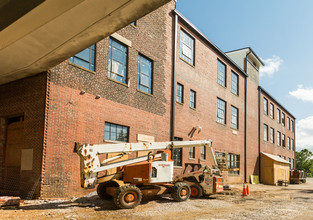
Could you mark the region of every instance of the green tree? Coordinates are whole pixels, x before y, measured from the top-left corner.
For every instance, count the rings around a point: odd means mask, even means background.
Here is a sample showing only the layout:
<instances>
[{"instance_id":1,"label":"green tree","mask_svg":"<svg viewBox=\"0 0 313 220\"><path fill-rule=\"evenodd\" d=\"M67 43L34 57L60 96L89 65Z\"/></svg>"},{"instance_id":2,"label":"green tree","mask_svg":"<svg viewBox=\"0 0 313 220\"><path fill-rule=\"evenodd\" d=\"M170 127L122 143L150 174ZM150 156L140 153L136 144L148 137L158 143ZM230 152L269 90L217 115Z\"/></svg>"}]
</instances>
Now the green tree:
<instances>
[{"instance_id":1,"label":"green tree","mask_svg":"<svg viewBox=\"0 0 313 220\"><path fill-rule=\"evenodd\" d=\"M299 170L304 170L309 174L308 176L313 173L313 161L312 156L313 158L313 153L307 149L303 149L299 152L296 152L296 168Z\"/></svg>"}]
</instances>

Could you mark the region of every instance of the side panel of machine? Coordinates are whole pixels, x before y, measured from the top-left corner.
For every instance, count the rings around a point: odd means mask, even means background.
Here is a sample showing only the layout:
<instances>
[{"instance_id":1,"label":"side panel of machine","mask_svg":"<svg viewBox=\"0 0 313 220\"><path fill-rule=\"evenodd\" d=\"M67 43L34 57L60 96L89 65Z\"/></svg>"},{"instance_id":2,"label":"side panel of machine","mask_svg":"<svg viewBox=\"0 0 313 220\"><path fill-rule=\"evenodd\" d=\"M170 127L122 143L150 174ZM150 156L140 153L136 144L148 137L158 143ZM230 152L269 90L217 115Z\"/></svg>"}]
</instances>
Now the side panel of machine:
<instances>
[{"instance_id":1,"label":"side panel of machine","mask_svg":"<svg viewBox=\"0 0 313 220\"><path fill-rule=\"evenodd\" d=\"M150 183L159 183L172 182L173 180L173 161L153 161L155 162L151 162L151 178Z\"/></svg>"},{"instance_id":2,"label":"side panel of machine","mask_svg":"<svg viewBox=\"0 0 313 220\"><path fill-rule=\"evenodd\" d=\"M150 179L151 163L149 162L146 163L138 164L124 166L124 171L123 180L125 183L144 184L148 184L150 181Z\"/></svg>"}]
</instances>

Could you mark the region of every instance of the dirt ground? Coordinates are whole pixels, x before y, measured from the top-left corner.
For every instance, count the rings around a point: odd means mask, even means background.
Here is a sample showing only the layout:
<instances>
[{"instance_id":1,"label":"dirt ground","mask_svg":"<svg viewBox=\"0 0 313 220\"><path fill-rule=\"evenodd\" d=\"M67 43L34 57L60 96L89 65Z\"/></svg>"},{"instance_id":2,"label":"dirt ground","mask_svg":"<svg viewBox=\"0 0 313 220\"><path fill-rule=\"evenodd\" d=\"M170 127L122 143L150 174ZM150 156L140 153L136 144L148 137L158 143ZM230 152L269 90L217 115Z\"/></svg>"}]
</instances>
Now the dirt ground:
<instances>
[{"instance_id":1,"label":"dirt ground","mask_svg":"<svg viewBox=\"0 0 313 220\"><path fill-rule=\"evenodd\" d=\"M131 210L122 210L116 209L112 201L103 201L94 193L81 198L73 198L66 200L36 200L26 201L21 205L20 209L12 210L0 210L0 219L70 219L74 220L83 219L178 219L261 219L313 219L313 179L307 179L307 183L298 185L290 185L286 187L260 185L249 185L250 191L250 195L246 197L242 198L241 193L242 185L231 185L231 195L215 195L207 198L197 199L191 199L185 202L178 203L173 201L169 196L165 196L152 198L145 198L139 206Z\"/></svg>"}]
</instances>

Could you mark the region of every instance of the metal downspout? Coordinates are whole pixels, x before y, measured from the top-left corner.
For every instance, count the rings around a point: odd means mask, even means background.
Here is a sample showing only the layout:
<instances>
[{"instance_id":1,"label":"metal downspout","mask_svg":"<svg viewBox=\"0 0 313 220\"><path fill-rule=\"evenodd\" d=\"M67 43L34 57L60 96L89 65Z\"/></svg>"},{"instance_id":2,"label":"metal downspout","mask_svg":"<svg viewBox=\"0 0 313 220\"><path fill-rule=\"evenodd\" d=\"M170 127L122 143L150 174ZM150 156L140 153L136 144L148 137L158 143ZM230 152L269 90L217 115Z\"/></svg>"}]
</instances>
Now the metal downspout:
<instances>
[{"instance_id":1,"label":"metal downspout","mask_svg":"<svg viewBox=\"0 0 313 220\"><path fill-rule=\"evenodd\" d=\"M173 67L172 86L172 94L171 119L171 133L170 135L171 141L174 141L175 131L175 108L176 88L176 61L177 43L177 29L178 17L176 13L174 13L174 42L173 53Z\"/></svg>"},{"instance_id":2,"label":"metal downspout","mask_svg":"<svg viewBox=\"0 0 313 220\"><path fill-rule=\"evenodd\" d=\"M245 118L244 139L244 182L247 182L247 80L248 80L246 76L245 81L245 102L244 106L245 110ZM245 67L245 71L248 76L247 69L248 62L247 59L248 55L252 52L250 50L248 54L246 54Z\"/></svg>"},{"instance_id":3,"label":"metal downspout","mask_svg":"<svg viewBox=\"0 0 313 220\"><path fill-rule=\"evenodd\" d=\"M261 115L260 105L261 107L261 90L262 90L259 86L258 93L258 143L259 147L258 145L259 159L259 182L261 182L261 174L260 176L261 172L261 138L260 140L261 136L261 123L260 121L261 117L260 113Z\"/></svg>"}]
</instances>

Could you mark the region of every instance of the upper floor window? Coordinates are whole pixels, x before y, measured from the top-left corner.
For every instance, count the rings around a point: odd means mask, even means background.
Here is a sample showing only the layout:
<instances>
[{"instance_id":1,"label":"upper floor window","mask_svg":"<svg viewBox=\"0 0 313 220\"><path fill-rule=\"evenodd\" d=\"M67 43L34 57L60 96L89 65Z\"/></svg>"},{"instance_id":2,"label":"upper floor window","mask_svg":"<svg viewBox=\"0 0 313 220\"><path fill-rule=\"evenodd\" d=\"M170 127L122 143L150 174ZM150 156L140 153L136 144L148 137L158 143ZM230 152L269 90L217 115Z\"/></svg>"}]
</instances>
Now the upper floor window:
<instances>
[{"instance_id":1,"label":"upper floor window","mask_svg":"<svg viewBox=\"0 0 313 220\"><path fill-rule=\"evenodd\" d=\"M105 122L105 140L119 141L122 142L128 142L128 140L129 128L125 126L115 124L107 122Z\"/></svg>"},{"instance_id":2,"label":"upper floor window","mask_svg":"<svg viewBox=\"0 0 313 220\"><path fill-rule=\"evenodd\" d=\"M277 146L281 146L281 134L278 130L277 133Z\"/></svg>"},{"instance_id":3,"label":"upper floor window","mask_svg":"<svg viewBox=\"0 0 313 220\"><path fill-rule=\"evenodd\" d=\"M289 150L291 150L290 141L290 137L287 137L287 146Z\"/></svg>"},{"instance_id":4,"label":"upper floor window","mask_svg":"<svg viewBox=\"0 0 313 220\"><path fill-rule=\"evenodd\" d=\"M236 107L232 106L231 107L231 127L235 129L238 129L238 109Z\"/></svg>"},{"instance_id":5,"label":"upper floor window","mask_svg":"<svg viewBox=\"0 0 313 220\"><path fill-rule=\"evenodd\" d=\"M281 113L280 115L280 111L277 107L277 122L280 123Z\"/></svg>"},{"instance_id":6,"label":"upper floor window","mask_svg":"<svg viewBox=\"0 0 313 220\"><path fill-rule=\"evenodd\" d=\"M190 107L192 108L196 108L196 92L192 90L190 90Z\"/></svg>"},{"instance_id":7,"label":"upper floor window","mask_svg":"<svg viewBox=\"0 0 313 220\"><path fill-rule=\"evenodd\" d=\"M282 111L282 125L285 126L285 115Z\"/></svg>"},{"instance_id":8,"label":"upper floor window","mask_svg":"<svg viewBox=\"0 0 313 220\"><path fill-rule=\"evenodd\" d=\"M295 151L294 141L295 140L291 139L291 150Z\"/></svg>"},{"instance_id":9,"label":"upper floor window","mask_svg":"<svg viewBox=\"0 0 313 220\"><path fill-rule=\"evenodd\" d=\"M232 71L231 74L231 90L234 94L238 95L238 91L239 87L238 84L239 86L239 76L235 73Z\"/></svg>"},{"instance_id":10,"label":"upper floor window","mask_svg":"<svg viewBox=\"0 0 313 220\"><path fill-rule=\"evenodd\" d=\"M184 60L186 61L192 65L194 65L194 38L193 38L183 30L181 28L180 35L180 57Z\"/></svg>"},{"instance_id":11,"label":"upper floor window","mask_svg":"<svg viewBox=\"0 0 313 220\"><path fill-rule=\"evenodd\" d=\"M285 136L286 135L282 134L282 147L285 147L286 146L285 141Z\"/></svg>"},{"instance_id":12,"label":"upper floor window","mask_svg":"<svg viewBox=\"0 0 313 220\"><path fill-rule=\"evenodd\" d=\"M226 87L226 65L219 60L217 60L217 82L221 85L225 87Z\"/></svg>"},{"instance_id":13,"label":"upper floor window","mask_svg":"<svg viewBox=\"0 0 313 220\"><path fill-rule=\"evenodd\" d=\"M108 76L113 79L126 84L127 82L127 55L128 51L127 47L122 44L111 38L110 37L109 44L109 53Z\"/></svg>"},{"instance_id":14,"label":"upper floor window","mask_svg":"<svg viewBox=\"0 0 313 220\"><path fill-rule=\"evenodd\" d=\"M183 103L183 92L184 88L182 84L178 83L177 84L177 88L176 101L180 103Z\"/></svg>"},{"instance_id":15,"label":"upper floor window","mask_svg":"<svg viewBox=\"0 0 313 220\"><path fill-rule=\"evenodd\" d=\"M295 121L291 120L291 131L294 132L294 122Z\"/></svg>"},{"instance_id":16,"label":"upper floor window","mask_svg":"<svg viewBox=\"0 0 313 220\"><path fill-rule=\"evenodd\" d=\"M268 125L264 124L264 141L268 141Z\"/></svg>"},{"instance_id":17,"label":"upper floor window","mask_svg":"<svg viewBox=\"0 0 313 220\"><path fill-rule=\"evenodd\" d=\"M290 119L291 118L287 117L287 127L289 131L290 129Z\"/></svg>"},{"instance_id":18,"label":"upper floor window","mask_svg":"<svg viewBox=\"0 0 313 220\"><path fill-rule=\"evenodd\" d=\"M294 165L295 167L294 163L294 159L292 159L291 168L292 169L294 169Z\"/></svg>"},{"instance_id":19,"label":"upper floor window","mask_svg":"<svg viewBox=\"0 0 313 220\"><path fill-rule=\"evenodd\" d=\"M264 109L264 114L267 115L268 115L268 101L265 97L264 99L263 105Z\"/></svg>"},{"instance_id":20,"label":"upper floor window","mask_svg":"<svg viewBox=\"0 0 313 220\"><path fill-rule=\"evenodd\" d=\"M274 119L274 106L271 102L270 105L270 118Z\"/></svg>"},{"instance_id":21,"label":"upper floor window","mask_svg":"<svg viewBox=\"0 0 313 220\"><path fill-rule=\"evenodd\" d=\"M139 55L138 58L138 85L137 85L139 90L140 90L147 93L152 94L152 61L149 59L141 55Z\"/></svg>"},{"instance_id":22,"label":"upper floor window","mask_svg":"<svg viewBox=\"0 0 313 220\"><path fill-rule=\"evenodd\" d=\"M69 58L69 62L73 63L77 65L92 71L95 71L95 52L96 52L95 48L95 44L88 48Z\"/></svg>"},{"instance_id":23,"label":"upper floor window","mask_svg":"<svg viewBox=\"0 0 313 220\"><path fill-rule=\"evenodd\" d=\"M270 128L270 143L274 144L272 143L274 143L274 137L275 139L274 134L274 129L272 128Z\"/></svg>"},{"instance_id":24,"label":"upper floor window","mask_svg":"<svg viewBox=\"0 0 313 220\"><path fill-rule=\"evenodd\" d=\"M217 99L217 122L224 124L226 124L226 102L218 98Z\"/></svg>"}]
</instances>

